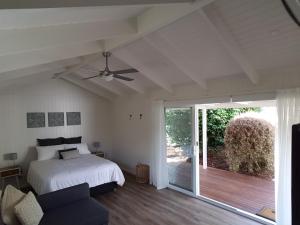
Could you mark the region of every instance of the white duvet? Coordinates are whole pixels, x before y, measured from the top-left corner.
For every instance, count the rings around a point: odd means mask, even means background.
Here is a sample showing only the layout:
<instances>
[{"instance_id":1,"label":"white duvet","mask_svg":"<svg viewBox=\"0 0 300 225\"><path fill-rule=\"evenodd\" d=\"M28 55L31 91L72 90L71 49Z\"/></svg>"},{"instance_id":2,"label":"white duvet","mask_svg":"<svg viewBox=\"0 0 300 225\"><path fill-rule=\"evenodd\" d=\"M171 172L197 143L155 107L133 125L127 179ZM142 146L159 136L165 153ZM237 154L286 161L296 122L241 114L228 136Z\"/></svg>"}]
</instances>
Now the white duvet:
<instances>
[{"instance_id":1,"label":"white duvet","mask_svg":"<svg viewBox=\"0 0 300 225\"><path fill-rule=\"evenodd\" d=\"M117 164L113 162L97 156L91 154L87 154L75 159L65 160L54 159L41 161L35 161L31 162L28 173L27 180L28 182L34 189L39 195L76 185L87 182L91 188L105 183L114 182L121 186L124 184L125 180L124 176L121 170Z\"/></svg>"}]
</instances>

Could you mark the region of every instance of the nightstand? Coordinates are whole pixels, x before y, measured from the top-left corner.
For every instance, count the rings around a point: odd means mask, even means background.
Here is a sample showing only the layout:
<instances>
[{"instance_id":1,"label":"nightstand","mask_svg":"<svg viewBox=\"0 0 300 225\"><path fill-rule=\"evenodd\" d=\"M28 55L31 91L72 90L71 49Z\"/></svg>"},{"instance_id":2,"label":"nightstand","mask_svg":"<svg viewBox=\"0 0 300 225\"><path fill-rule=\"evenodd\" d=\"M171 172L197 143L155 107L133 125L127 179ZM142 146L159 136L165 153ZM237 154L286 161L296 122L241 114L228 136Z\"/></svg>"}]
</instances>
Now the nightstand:
<instances>
[{"instance_id":1,"label":"nightstand","mask_svg":"<svg viewBox=\"0 0 300 225\"><path fill-rule=\"evenodd\" d=\"M105 158L105 153L100 151L99 152L95 152L91 153L99 157Z\"/></svg>"},{"instance_id":2,"label":"nightstand","mask_svg":"<svg viewBox=\"0 0 300 225\"><path fill-rule=\"evenodd\" d=\"M21 176L21 167L19 166L14 166L12 167L0 168L0 173L1 185L1 189L4 190L5 186L5 179L11 177L15 177L18 188L20 188L19 176Z\"/></svg>"}]
</instances>

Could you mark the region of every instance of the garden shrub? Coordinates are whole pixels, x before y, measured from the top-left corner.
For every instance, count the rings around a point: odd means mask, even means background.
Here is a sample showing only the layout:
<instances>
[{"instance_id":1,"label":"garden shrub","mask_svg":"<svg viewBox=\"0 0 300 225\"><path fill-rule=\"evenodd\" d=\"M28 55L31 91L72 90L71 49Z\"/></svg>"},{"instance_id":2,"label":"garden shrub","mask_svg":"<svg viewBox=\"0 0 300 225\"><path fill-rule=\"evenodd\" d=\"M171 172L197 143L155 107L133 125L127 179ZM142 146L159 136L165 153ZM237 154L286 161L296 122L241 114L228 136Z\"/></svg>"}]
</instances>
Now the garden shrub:
<instances>
[{"instance_id":1,"label":"garden shrub","mask_svg":"<svg viewBox=\"0 0 300 225\"><path fill-rule=\"evenodd\" d=\"M273 126L268 122L262 119L247 117L242 117L231 120L226 128L224 140L225 144L225 153L227 162L231 171L238 172L245 172L249 174L256 175L262 174L266 172L273 172L273 164L274 136L275 130Z\"/></svg>"},{"instance_id":2,"label":"garden shrub","mask_svg":"<svg viewBox=\"0 0 300 225\"><path fill-rule=\"evenodd\" d=\"M248 108L228 108L212 109L208 109L207 112L207 139L208 143L207 144L208 146L217 150L218 145L219 146L223 146L224 144L224 136L225 130L228 124L234 117L243 113L250 112L259 112L261 108L246 107ZM199 127L202 128L202 114L200 111L199 116ZM199 135L200 145L202 145L202 132L200 129Z\"/></svg>"}]
</instances>

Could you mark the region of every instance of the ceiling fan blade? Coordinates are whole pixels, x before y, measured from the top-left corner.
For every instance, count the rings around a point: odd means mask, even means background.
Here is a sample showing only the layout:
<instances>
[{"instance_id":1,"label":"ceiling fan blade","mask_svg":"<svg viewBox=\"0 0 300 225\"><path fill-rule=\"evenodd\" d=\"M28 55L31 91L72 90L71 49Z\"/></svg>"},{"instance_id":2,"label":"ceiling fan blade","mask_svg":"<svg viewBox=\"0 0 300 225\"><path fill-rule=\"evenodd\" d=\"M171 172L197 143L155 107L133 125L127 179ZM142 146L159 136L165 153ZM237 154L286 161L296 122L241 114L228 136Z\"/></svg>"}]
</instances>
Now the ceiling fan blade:
<instances>
[{"instance_id":1,"label":"ceiling fan blade","mask_svg":"<svg viewBox=\"0 0 300 225\"><path fill-rule=\"evenodd\" d=\"M85 78L82 78L82 80L86 80L91 79L97 77L99 77L99 73L98 75Z\"/></svg>"},{"instance_id":2,"label":"ceiling fan blade","mask_svg":"<svg viewBox=\"0 0 300 225\"><path fill-rule=\"evenodd\" d=\"M135 73L139 72L139 71L133 68L129 69L115 71L112 71L112 73L117 74L124 74Z\"/></svg>"},{"instance_id":3,"label":"ceiling fan blade","mask_svg":"<svg viewBox=\"0 0 300 225\"><path fill-rule=\"evenodd\" d=\"M86 68L80 68L79 72L87 73L96 74L94 73L99 73L99 70Z\"/></svg>"},{"instance_id":4,"label":"ceiling fan blade","mask_svg":"<svg viewBox=\"0 0 300 225\"><path fill-rule=\"evenodd\" d=\"M61 71L63 72L54 73L54 76L53 74L52 79L55 79L60 78L58 77L66 71Z\"/></svg>"},{"instance_id":5,"label":"ceiling fan blade","mask_svg":"<svg viewBox=\"0 0 300 225\"><path fill-rule=\"evenodd\" d=\"M113 74L113 77L119 79L126 81L133 81L134 79L122 76L117 74Z\"/></svg>"}]
</instances>

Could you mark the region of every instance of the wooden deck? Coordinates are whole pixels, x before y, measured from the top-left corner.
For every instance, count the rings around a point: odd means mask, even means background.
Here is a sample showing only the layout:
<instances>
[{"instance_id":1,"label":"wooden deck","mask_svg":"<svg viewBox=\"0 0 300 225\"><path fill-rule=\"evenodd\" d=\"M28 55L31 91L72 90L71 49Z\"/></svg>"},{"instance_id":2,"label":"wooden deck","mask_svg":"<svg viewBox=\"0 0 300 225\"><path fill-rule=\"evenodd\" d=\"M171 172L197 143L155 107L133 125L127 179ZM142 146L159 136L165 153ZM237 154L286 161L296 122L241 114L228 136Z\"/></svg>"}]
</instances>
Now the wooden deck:
<instances>
[{"instance_id":1,"label":"wooden deck","mask_svg":"<svg viewBox=\"0 0 300 225\"><path fill-rule=\"evenodd\" d=\"M274 182L255 177L231 172L210 167L205 170L200 165L200 193L201 195L218 201L254 214L258 213L263 207L267 207L275 210L275 188ZM191 171L191 163L182 162L180 163L168 163L169 173L172 181L182 187L191 187L192 180L190 175Z\"/></svg>"}]
</instances>

